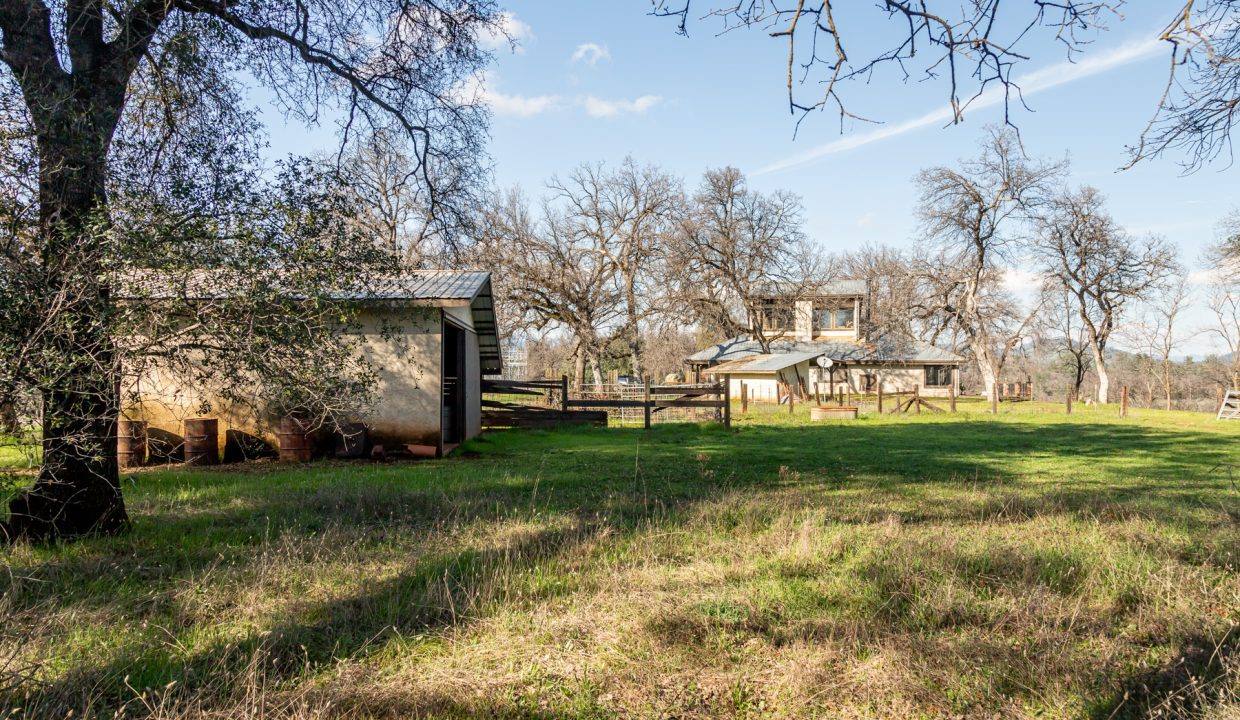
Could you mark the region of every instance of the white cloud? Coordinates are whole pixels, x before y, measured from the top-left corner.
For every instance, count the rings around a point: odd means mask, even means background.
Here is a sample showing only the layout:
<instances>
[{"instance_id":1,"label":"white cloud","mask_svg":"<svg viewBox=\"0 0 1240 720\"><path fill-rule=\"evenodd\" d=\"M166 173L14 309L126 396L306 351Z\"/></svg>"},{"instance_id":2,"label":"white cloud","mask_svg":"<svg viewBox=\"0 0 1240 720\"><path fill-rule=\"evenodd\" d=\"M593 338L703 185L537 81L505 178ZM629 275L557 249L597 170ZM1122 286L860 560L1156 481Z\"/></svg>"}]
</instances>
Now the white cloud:
<instances>
[{"instance_id":1,"label":"white cloud","mask_svg":"<svg viewBox=\"0 0 1240 720\"><path fill-rule=\"evenodd\" d=\"M577 46L570 59L570 63L574 64L582 62L592 67L596 66L600 61L610 61L611 57L609 50L606 46L591 42L581 44Z\"/></svg>"},{"instance_id":2,"label":"white cloud","mask_svg":"<svg viewBox=\"0 0 1240 720\"><path fill-rule=\"evenodd\" d=\"M1223 279L1224 275L1222 268L1214 268L1198 270L1189 273L1187 279L1189 284L1195 286L1207 286Z\"/></svg>"},{"instance_id":3,"label":"white cloud","mask_svg":"<svg viewBox=\"0 0 1240 720\"><path fill-rule=\"evenodd\" d=\"M1004 271L1004 286L1010 291L1018 293L1031 292L1040 288L1042 283L1042 277L1037 271L1015 268L1009 268Z\"/></svg>"},{"instance_id":4,"label":"white cloud","mask_svg":"<svg viewBox=\"0 0 1240 720\"><path fill-rule=\"evenodd\" d=\"M535 96L509 95L493 91L489 91L486 95L488 103L496 114L521 117L531 117L547 111L557 109L561 103L561 98L557 95L539 95Z\"/></svg>"},{"instance_id":5,"label":"white cloud","mask_svg":"<svg viewBox=\"0 0 1240 720\"><path fill-rule=\"evenodd\" d=\"M1162 51L1160 42L1154 38L1140 42L1126 44L1102 54L1087 57L1079 62L1063 62L1019 76L1015 79L1025 97L1115 69L1147 58ZM812 148L804 152L767 165L752 174L759 175L777 172L810 164L827 156L850 150L901 135L932 125L944 125L950 122L953 116L948 106L900 123L846 137ZM1004 99L1003 87L993 87L969 104L966 110L976 110L1001 104Z\"/></svg>"},{"instance_id":6,"label":"white cloud","mask_svg":"<svg viewBox=\"0 0 1240 720\"><path fill-rule=\"evenodd\" d=\"M653 95L644 95L632 100L625 99L609 100L601 99L594 96L586 96L581 102L588 115L597 118L613 117L622 114L642 114L662 101L661 96Z\"/></svg>"},{"instance_id":7,"label":"white cloud","mask_svg":"<svg viewBox=\"0 0 1240 720\"><path fill-rule=\"evenodd\" d=\"M522 117L530 117L563 107L562 97L554 94L543 94L530 96L500 92L497 88L498 80L494 73L473 77L461 87L459 95L463 102L483 103L489 106L496 115Z\"/></svg>"},{"instance_id":8,"label":"white cloud","mask_svg":"<svg viewBox=\"0 0 1240 720\"><path fill-rule=\"evenodd\" d=\"M484 33L478 40L479 44L485 48L493 50L498 50L502 48L511 48L515 54L524 54L524 43L534 39L534 35L531 27L511 12L503 12L500 17L498 29Z\"/></svg>"},{"instance_id":9,"label":"white cloud","mask_svg":"<svg viewBox=\"0 0 1240 720\"><path fill-rule=\"evenodd\" d=\"M862 228L870 228L874 226L877 218L874 212L866 212L857 219L856 222L857 227Z\"/></svg>"}]
</instances>

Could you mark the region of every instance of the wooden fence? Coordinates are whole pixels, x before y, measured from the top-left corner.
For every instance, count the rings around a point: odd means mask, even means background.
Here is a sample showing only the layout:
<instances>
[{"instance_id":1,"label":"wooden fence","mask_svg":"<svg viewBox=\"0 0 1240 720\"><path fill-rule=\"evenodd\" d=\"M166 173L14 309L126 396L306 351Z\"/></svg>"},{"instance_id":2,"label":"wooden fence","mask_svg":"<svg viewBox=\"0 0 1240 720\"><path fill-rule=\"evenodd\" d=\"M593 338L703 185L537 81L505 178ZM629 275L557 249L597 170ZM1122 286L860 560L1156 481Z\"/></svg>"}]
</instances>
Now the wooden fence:
<instances>
[{"instance_id":1,"label":"wooden fence","mask_svg":"<svg viewBox=\"0 0 1240 720\"><path fill-rule=\"evenodd\" d=\"M730 427L730 398L727 382L681 385L654 385L648 382L640 385L599 385L571 388L565 375L559 380L513 381L483 379L482 393L501 397L483 399L483 424L487 426L543 426L561 423L577 423L608 424L610 420L622 424L640 422L647 428L657 421L664 422L716 420Z\"/></svg>"}]
</instances>

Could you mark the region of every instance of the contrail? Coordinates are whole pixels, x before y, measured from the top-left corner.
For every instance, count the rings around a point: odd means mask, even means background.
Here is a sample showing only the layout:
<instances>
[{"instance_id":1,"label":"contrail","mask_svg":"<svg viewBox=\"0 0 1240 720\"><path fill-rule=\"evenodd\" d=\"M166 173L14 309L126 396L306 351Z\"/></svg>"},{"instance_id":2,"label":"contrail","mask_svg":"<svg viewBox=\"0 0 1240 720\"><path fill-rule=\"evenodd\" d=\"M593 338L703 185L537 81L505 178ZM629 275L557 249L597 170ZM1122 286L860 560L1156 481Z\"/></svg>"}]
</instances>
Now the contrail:
<instances>
[{"instance_id":1,"label":"contrail","mask_svg":"<svg viewBox=\"0 0 1240 720\"><path fill-rule=\"evenodd\" d=\"M1086 57L1079 62L1063 62L1018 76L1014 81L1021 89L1022 95L1026 97L1143 60L1160 52L1160 40L1152 39L1122 45L1105 54ZM858 148L931 125L945 125L952 120L952 110L948 107L944 107L901 123L846 137L811 148L806 151L772 163L754 172L754 176L769 174L807 165L833 154ZM995 86L973 101L966 109L971 111L1001 104L1004 98L1003 88Z\"/></svg>"}]
</instances>

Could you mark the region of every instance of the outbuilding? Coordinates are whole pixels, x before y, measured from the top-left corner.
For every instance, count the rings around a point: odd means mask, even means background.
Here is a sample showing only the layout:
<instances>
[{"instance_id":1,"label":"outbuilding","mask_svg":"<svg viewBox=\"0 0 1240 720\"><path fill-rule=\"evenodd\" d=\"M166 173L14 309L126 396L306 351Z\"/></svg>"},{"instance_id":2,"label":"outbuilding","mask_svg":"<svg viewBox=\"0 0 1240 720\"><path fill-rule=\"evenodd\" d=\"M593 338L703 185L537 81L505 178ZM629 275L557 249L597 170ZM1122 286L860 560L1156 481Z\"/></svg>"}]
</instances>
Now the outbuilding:
<instances>
[{"instance_id":1,"label":"outbuilding","mask_svg":"<svg viewBox=\"0 0 1240 720\"><path fill-rule=\"evenodd\" d=\"M372 441L393 449L408 449L427 454L441 455L481 432L481 376L501 374L503 367L489 272L480 271L416 271L375 282L372 289L340 298L357 304L357 329L360 352L375 372L374 402L355 420L365 425ZM180 436L185 420L199 416L204 405L211 406L210 416L217 418L221 451L231 437L246 436L275 441L272 419L261 417L255 409L221 406L152 372L133 380L133 387L127 388L123 419L145 421L153 435Z\"/></svg>"}]
</instances>

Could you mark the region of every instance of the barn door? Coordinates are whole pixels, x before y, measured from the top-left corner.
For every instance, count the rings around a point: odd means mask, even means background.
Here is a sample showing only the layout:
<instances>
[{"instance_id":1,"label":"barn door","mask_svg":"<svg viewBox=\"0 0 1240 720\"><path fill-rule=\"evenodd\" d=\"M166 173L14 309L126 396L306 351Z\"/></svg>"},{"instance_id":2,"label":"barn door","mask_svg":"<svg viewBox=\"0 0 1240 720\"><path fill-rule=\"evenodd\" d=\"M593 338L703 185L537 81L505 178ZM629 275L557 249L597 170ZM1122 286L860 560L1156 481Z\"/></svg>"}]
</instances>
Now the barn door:
<instances>
[{"instance_id":1,"label":"barn door","mask_svg":"<svg viewBox=\"0 0 1240 720\"><path fill-rule=\"evenodd\" d=\"M443 328L442 389L442 414L441 423L443 444L446 446L459 444L464 439L465 411L465 332L451 323L445 322Z\"/></svg>"}]
</instances>

